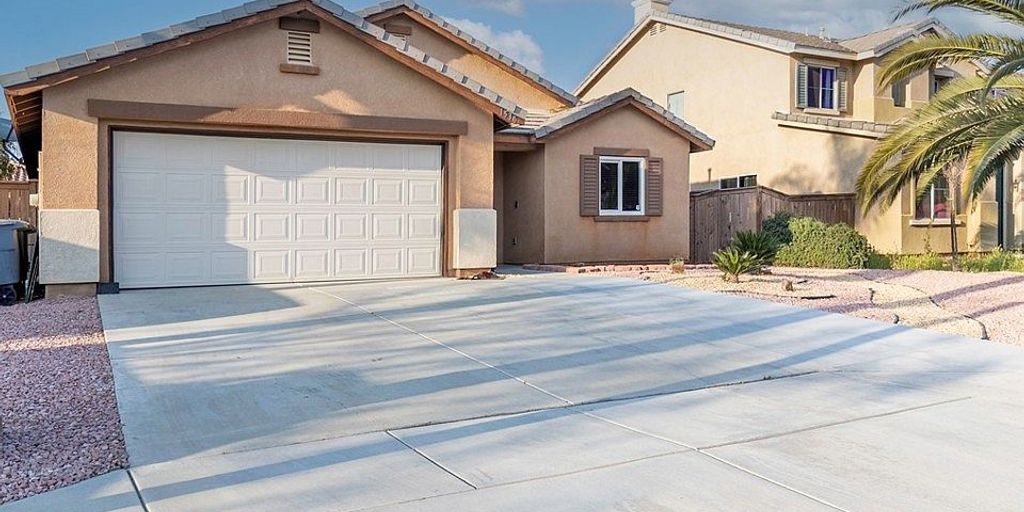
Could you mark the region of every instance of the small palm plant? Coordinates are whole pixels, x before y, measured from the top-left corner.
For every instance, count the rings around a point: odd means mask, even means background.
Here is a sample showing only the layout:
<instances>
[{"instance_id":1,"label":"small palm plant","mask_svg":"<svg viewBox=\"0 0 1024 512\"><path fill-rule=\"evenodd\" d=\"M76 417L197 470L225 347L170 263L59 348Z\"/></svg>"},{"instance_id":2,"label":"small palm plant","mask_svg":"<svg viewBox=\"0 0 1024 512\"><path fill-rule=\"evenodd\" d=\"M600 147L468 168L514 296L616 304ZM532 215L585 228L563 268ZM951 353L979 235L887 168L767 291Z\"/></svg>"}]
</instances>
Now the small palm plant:
<instances>
[{"instance_id":1,"label":"small palm plant","mask_svg":"<svg viewBox=\"0 0 1024 512\"><path fill-rule=\"evenodd\" d=\"M774 238L769 234L763 232L741 231L736 233L735 239L732 246L742 253L749 253L756 257L761 267L770 265L774 262L775 256L778 250L778 245Z\"/></svg>"},{"instance_id":2,"label":"small palm plant","mask_svg":"<svg viewBox=\"0 0 1024 512\"><path fill-rule=\"evenodd\" d=\"M735 247L730 247L714 253L713 258L716 268L723 273L723 280L733 283L740 283L740 275L754 272L761 268L761 264L759 258L749 252L742 252Z\"/></svg>"}]
</instances>

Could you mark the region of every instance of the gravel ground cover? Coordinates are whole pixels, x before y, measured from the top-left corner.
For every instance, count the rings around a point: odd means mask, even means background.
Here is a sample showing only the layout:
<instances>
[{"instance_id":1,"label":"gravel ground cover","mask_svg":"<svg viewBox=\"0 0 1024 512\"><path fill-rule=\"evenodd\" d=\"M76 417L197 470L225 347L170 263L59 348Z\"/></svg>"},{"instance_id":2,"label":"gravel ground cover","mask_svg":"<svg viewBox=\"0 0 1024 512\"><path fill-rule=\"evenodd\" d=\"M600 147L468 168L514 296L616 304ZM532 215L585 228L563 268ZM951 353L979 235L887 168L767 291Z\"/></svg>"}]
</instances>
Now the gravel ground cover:
<instances>
[{"instance_id":1,"label":"gravel ground cover","mask_svg":"<svg viewBox=\"0 0 1024 512\"><path fill-rule=\"evenodd\" d=\"M773 268L770 275L743 276L740 284L724 282L719 271L710 266L693 266L680 275L660 270L647 271L604 272L609 275L636 277L649 281L721 293L726 293L860 317L883 322L923 328L970 337L1024 345L1024 292L1024 275L1008 273L994 274L972 274L935 271L883 271ZM793 291L784 289L785 282L793 283Z\"/></svg>"},{"instance_id":2,"label":"gravel ground cover","mask_svg":"<svg viewBox=\"0 0 1024 512\"><path fill-rule=\"evenodd\" d=\"M917 289L926 294L944 309L973 318L985 325L989 338L996 341L1024 346L1024 275L1016 273L957 273L941 271L880 271L870 270L857 272L862 276L877 282L897 284Z\"/></svg>"},{"instance_id":3,"label":"gravel ground cover","mask_svg":"<svg viewBox=\"0 0 1024 512\"><path fill-rule=\"evenodd\" d=\"M66 486L128 465L116 402L113 380L96 299L50 299L0 309L0 420L3 424L0 436L0 504Z\"/></svg>"}]
</instances>

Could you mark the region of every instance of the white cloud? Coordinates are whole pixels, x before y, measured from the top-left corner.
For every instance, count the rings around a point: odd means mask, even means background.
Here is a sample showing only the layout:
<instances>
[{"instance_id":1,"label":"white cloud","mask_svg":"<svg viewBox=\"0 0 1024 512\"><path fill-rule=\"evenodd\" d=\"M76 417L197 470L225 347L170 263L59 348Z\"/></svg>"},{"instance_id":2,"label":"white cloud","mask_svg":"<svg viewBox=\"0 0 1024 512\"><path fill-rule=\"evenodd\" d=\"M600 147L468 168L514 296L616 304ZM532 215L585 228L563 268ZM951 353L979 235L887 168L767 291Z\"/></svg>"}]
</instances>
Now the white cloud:
<instances>
[{"instance_id":1,"label":"white cloud","mask_svg":"<svg viewBox=\"0 0 1024 512\"><path fill-rule=\"evenodd\" d=\"M490 25L467 19L449 19L449 22L457 26L464 31L485 42L531 70L540 73L544 73L544 53L539 44L529 35L520 30L504 31L495 31Z\"/></svg>"},{"instance_id":2,"label":"white cloud","mask_svg":"<svg viewBox=\"0 0 1024 512\"><path fill-rule=\"evenodd\" d=\"M474 0L470 2L479 6L496 10L509 14L519 16L524 13L524 4L523 0Z\"/></svg>"},{"instance_id":3,"label":"white cloud","mask_svg":"<svg viewBox=\"0 0 1024 512\"><path fill-rule=\"evenodd\" d=\"M752 8L750 0L716 0L712 2L696 0L677 0L672 7L674 11L690 15L809 33L816 35L823 26L830 37L840 38L849 37L880 29L892 23L895 10L904 4L899 0L761 0ZM1007 26L991 19L961 10L945 9L935 14L958 32L994 31L1007 32ZM907 22L929 15L923 11L908 15Z\"/></svg>"}]
</instances>

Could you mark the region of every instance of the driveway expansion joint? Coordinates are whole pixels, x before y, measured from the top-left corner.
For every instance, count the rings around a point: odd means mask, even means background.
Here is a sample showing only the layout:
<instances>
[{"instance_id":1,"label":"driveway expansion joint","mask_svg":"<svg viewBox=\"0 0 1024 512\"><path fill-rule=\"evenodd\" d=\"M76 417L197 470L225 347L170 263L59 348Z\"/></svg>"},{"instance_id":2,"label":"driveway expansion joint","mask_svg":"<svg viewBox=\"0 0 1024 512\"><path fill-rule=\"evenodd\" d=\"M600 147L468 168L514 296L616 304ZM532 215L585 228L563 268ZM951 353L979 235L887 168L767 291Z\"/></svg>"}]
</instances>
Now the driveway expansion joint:
<instances>
[{"instance_id":1,"label":"driveway expansion joint","mask_svg":"<svg viewBox=\"0 0 1024 512\"><path fill-rule=\"evenodd\" d=\"M125 471L134 490L140 506L144 512L151 512L151 511L142 494L141 489L131 468L127 468Z\"/></svg>"},{"instance_id":2,"label":"driveway expansion joint","mask_svg":"<svg viewBox=\"0 0 1024 512\"><path fill-rule=\"evenodd\" d=\"M465 478L456 473L455 471L445 466L438 461L432 458L422 451L408 443L395 434L390 430L386 430L385 433L390 437L407 448L411 450L424 459L441 470L468 486L473 490L480 489L478 487Z\"/></svg>"}]
</instances>

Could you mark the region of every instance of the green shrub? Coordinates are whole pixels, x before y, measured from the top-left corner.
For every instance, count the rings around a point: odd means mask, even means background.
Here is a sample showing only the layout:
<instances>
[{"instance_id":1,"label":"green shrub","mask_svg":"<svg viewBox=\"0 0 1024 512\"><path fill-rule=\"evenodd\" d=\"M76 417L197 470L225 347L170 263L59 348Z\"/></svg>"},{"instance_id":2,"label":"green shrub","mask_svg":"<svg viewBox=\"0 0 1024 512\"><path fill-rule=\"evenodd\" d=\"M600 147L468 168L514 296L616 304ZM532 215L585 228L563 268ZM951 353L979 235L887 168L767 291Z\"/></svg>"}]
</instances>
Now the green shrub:
<instances>
[{"instance_id":1,"label":"green shrub","mask_svg":"<svg viewBox=\"0 0 1024 512\"><path fill-rule=\"evenodd\" d=\"M890 270L894 269L895 260L896 256L884 254L872 253L869 258L864 268L880 270Z\"/></svg>"},{"instance_id":2,"label":"green shrub","mask_svg":"<svg viewBox=\"0 0 1024 512\"><path fill-rule=\"evenodd\" d=\"M773 238L779 246L791 243L793 238L789 226L790 222L794 217L790 212L780 211L762 222L762 232Z\"/></svg>"},{"instance_id":3,"label":"green shrub","mask_svg":"<svg viewBox=\"0 0 1024 512\"><path fill-rule=\"evenodd\" d=\"M950 269L950 263L945 257L933 252L929 252L924 254L918 254L896 255L892 256L892 269L899 270L946 270Z\"/></svg>"},{"instance_id":4,"label":"green shrub","mask_svg":"<svg viewBox=\"0 0 1024 512\"><path fill-rule=\"evenodd\" d=\"M865 237L846 224L828 224L812 218L793 218L788 225L792 236L792 242L782 247L776 255L775 264L781 266L833 268L865 268L875 252Z\"/></svg>"},{"instance_id":5,"label":"green shrub","mask_svg":"<svg viewBox=\"0 0 1024 512\"><path fill-rule=\"evenodd\" d=\"M970 272L998 272L1003 271L1024 272L1024 255L1018 252L1011 252L999 248L987 254L970 254L961 257L961 267L963 271Z\"/></svg>"},{"instance_id":6,"label":"green shrub","mask_svg":"<svg viewBox=\"0 0 1024 512\"><path fill-rule=\"evenodd\" d=\"M741 231L736 233L735 239L732 245L739 253L749 253L757 258L761 266L773 264L774 259L779 245L773 237L765 233L757 233L750 231Z\"/></svg>"},{"instance_id":7,"label":"green shrub","mask_svg":"<svg viewBox=\"0 0 1024 512\"><path fill-rule=\"evenodd\" d=\"M739 275L750 273L760 269L761 266L760 261L756 256L748 252L742 252L733 247L731 247L714 253L712 258L717 269L723 272L723 279L730 282L739 283Z\"/></svg>"}]
</instances>

